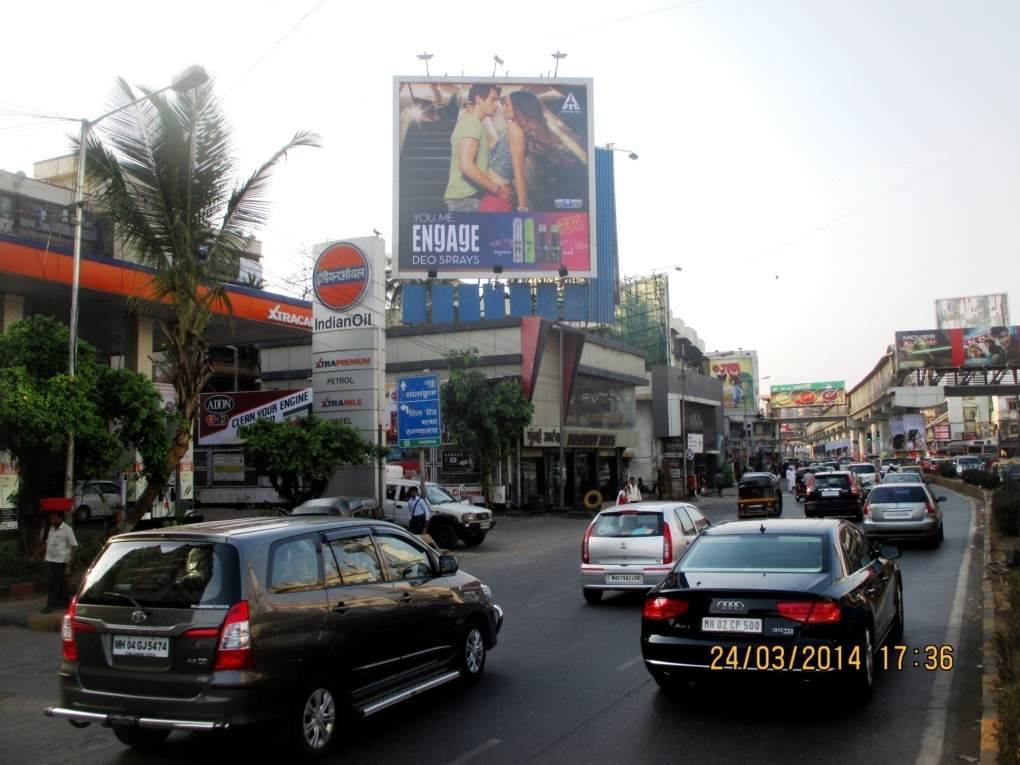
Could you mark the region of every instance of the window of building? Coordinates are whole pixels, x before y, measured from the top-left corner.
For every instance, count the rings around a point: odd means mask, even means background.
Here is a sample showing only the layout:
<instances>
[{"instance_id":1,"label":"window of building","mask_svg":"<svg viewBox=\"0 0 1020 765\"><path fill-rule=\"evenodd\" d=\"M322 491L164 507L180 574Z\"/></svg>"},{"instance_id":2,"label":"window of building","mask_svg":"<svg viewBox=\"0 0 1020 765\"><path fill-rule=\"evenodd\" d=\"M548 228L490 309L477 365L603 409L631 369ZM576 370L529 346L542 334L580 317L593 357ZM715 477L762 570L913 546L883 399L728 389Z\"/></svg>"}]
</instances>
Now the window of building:
<instances>
[{"instance_id":1,"label":"window of building","mask_svg":"<svg viewBox=\"0 0 1020 765\"><path fill-rule=\"evenodd\" d=\"M636 425L636 407L634 386L630 384L618 383L602 378L580 374L575 379L568 410L567 425L573 427L609 429L633 429Z\"/></svg>"}]
</instances>

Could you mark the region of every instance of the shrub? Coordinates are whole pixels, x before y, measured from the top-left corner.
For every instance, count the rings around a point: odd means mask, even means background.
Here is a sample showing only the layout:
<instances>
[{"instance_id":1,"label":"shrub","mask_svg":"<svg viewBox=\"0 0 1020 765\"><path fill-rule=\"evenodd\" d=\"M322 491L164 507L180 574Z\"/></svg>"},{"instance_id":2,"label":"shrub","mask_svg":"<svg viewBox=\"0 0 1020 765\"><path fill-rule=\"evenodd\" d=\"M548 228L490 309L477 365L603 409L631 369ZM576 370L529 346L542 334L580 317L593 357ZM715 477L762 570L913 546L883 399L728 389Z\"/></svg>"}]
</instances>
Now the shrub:
<instances>
[{"instance_id":1,"label":"shrub","mask_svg":"<svg viewBox=\"0 0 1020 765\"><path fill-rule=\"evenodd\" d=\"M1013 536L1020 534L1020 493L1015 482L1011 482L996 490L992 500L992 514L998 530L1004 535Z\"/></svg>"}]
</instances>

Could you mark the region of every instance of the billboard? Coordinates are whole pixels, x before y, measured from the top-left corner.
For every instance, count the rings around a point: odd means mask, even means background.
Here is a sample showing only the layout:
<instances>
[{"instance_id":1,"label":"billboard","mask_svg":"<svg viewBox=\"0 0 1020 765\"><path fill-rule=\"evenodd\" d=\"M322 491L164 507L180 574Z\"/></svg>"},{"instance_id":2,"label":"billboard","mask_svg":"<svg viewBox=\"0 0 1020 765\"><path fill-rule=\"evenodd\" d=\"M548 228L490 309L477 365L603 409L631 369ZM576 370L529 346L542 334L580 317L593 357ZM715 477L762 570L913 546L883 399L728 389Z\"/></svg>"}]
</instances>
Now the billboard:
<instances>
[{"instance_id":1,"label":"billboard","mask_svg":"<svg viewBox=\"0 0 1020 765\"><path fill-rule=\"evenodd\" d=\"M939 299L935 300L936 322L939 329L959 329L980 326L1004 326L1009 324L1007 295L1003 293L955 298Z\"/></svg>"},{"instance_id":2,"label":"billboard","mask_svg":"<svg viewBox=\"0 0 1020 765\"><path fill-rule=\"evenodd\" d=\"M709 357L706 361L708 373L722 383L723 391L723 407L727 410L747 410L753 412L757 410L757 405L754 386L754 359L749 356L744 357L731 355L724 358L715 358Z\"/></svg>"},{"instance_id":3,"label":"billboard","mask_svg":"<svg viewBox=\"0 0 1020 765\"><path fill-rule=\"evenodd\" d=\"M199 434L198 442L200 446L244 443L238 434L239 429L260 419L269 419L280 421L310 414L312 403L312 388L307 389L254 391L223 393L203 393L200 397Z\"/></svg>"},{"instance_id":4,"label":"billboard","mask_svg":"<svg viewBox=\"0 0 1020 765\"><path fill-rule=\"evenodd\" d=\"M989 326L944 330L937 329L896 332L895 337L896 364L899 371L926 368L974 368L1020 366L1020 326Z\"/></svg>"},{"instance_id":5,"label":"billboard","mask_svg":"<svg viewBox=\"0 0 1020 765\"><path fill-rule=\"evenodd\" d=\"M904 444L903 448L909 451L925 450L927 446L926 425L924 416L919 414L906 414L902 416L904 439Z\"/></svg>"},{"instance_id":6,"label":"billboard","mask_svg":"<svg viewBox=\"0 0 1020 765\"><path fill-rule=\"evenodd\" d=\"M510 275L554 275L564 268L574 277L596 276L594 152L591 79L396 77L394 81L394 237L394 277L421 278L433 271L441 278L473 278L498 272Z\"/></svg>"},{"instance_id":7,"label":"billboard","mask_svg":"<svg viewBox=\"0 0 1020 765\"><path fill-rule=\"evenodd\" d=\"M815 407L826 407L846 404L845 381L840 380L797 384L777 385L771 386L771 405L773 409L785 409Z\"/></svg>"}]
</instances>

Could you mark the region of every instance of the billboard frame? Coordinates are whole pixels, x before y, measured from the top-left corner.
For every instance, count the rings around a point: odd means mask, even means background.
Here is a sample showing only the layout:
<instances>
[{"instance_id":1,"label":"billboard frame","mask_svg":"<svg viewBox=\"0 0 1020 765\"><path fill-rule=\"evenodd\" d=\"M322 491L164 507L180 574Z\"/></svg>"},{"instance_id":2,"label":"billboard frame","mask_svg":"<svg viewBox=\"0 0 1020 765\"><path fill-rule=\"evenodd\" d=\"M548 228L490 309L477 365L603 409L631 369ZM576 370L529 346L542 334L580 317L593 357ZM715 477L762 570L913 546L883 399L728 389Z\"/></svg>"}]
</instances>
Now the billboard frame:
<instances>
[{"instance_id":1,"label":"billboard frame","mask_svg":"<svg viewBox=\"0 0 1020 765\"><path fill-rule=\"evenodd\" d=\"M589 247L589 268L584 271L570 271L568 275L575 278L593 279L598 276L597 228L594 117L594 78L590 77L463 77L395 75L393 79L392 103L393 107L393 196L391 269L391 278L404 281L429 278L429 270L400 271L400 88L405 83L469 85L473 84L512 85L559 85L585 87L587 94L587 112L586 116L587 142ZM496 273L491 266L486 269L467 271L443 271L435 269L437 279L485 280L494 278L513 279L537 279L559 277L559 271L546 271L506 270Z\"/></svg>"},{"instance_id":2,"label":"billboard frame","mask_svg":"<svg viewBox=\"0 0 1020 765\"><path fill-rule=\"evenodd\" d=\"M989 320L985 325L978 324L973 326L1011 326L1009 320L1008 292L1002 292L1000 293L990 293L942 298L936 298L934 302L936 323L938 330L964 328L966 327L944 327L939 309L939 303L946 303L955 302L958 304L965 300L969 300L1001 296L1002 321L998 324Z\"/></svg>"}]
</instances>

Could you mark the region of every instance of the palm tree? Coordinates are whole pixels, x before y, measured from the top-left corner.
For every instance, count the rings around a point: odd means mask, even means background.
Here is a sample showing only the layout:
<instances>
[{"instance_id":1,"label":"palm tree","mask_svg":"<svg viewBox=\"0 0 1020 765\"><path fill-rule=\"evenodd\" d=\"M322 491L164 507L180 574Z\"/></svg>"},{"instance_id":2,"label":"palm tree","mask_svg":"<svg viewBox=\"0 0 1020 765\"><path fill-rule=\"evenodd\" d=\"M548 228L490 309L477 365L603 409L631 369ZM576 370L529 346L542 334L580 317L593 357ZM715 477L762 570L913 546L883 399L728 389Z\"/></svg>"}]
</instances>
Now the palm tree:
<instances>
[{"instance_id":1,"label":"palm tree","mask_svg":"<svg viewBox=\"0 0 1020 765\"><path fill-rule=\"evenodd\" d=\"M151 279L152 301L170 306L171 320L159 323L165 338L164 364L175 388L177 400L176 431L158 479L150 482L126 522L132 526L147 511L188 449L200 395L211 375L204 336L215 308L231 309L223 281L236 271L237 258L245 251L245 237L268 217L267 185L273 168L295 147L320 145L318 135L300 131L246 179L239 182L235 177L236 163L232 153L231 132L209 83L183 93L154 94L142 89L149 98L109 118L100 136L93 132L89 142L87 171L91 186L97 189L96 206L114 222L116 236L141 263L155 269ZM129 103L137 98L129 84L120 78L113 106Z\"/></svg>"}]
</instances>

